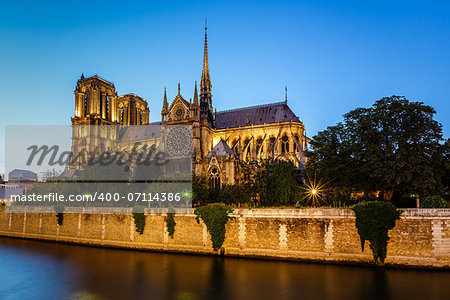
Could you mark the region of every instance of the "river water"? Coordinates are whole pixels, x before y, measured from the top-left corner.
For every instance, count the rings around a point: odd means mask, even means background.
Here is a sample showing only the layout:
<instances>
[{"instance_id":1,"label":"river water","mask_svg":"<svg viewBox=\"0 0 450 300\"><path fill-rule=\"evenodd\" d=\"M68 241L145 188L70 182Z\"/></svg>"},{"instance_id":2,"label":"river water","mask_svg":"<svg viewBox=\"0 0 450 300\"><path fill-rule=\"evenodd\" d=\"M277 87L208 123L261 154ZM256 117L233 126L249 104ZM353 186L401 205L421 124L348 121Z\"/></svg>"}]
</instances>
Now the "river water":
<instances>
[{"instance_id":1,"label":"river water","mask_svg":"<svg viewBox=\"0 0 450 300\"><path fill-rule=\"evenodd\" d=\"M450 299L450 272L408 270L286 262L156 253L87 247L17 239L0 238L0 299L252 299L396 299Z\"/></svg>"}]
</instances>

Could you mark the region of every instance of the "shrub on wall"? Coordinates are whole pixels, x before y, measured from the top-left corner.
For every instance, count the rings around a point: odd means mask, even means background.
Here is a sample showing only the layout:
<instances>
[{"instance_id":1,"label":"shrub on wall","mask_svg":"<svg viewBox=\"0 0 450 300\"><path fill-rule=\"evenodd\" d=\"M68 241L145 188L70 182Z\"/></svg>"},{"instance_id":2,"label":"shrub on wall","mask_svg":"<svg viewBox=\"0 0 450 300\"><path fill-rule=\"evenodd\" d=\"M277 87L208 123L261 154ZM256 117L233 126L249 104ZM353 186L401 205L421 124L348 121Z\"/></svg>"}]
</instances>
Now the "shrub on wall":
<instances>
[{"instance_id":1,"label":"shrub on wall","mask_svg":"<svg viewBox=\"0 0 450 300\"><path fill-rule=\"evenodd\" d=\"M421 201L420 206L423 208L445 208L447 204L447 203L442 197L438 196L428 196Z\"/></svg>"},{"instance_id":2,"label":"shrub on wall","mask_svg":"<svg viewBox=\"0 0 450 300\"><path fill-rule=\"evenodd\" d=\"M356 224L361 240L362 251L364 251L364 245L366 240L370 240L370 247L373 253L375 263L379 262L384 263L386 256L387 243L389 239L388 234L389 230L395 227L395 221L400 218L401 211L396 209L391 203L385 202L373 201L356 205L352 208L356 216Z\"/></svg>"},{"instance_id":3,"label":"shrub on wall","mask_svg":"<svg viewBox=\"0 0 450 300\"><path fill-rule=\"evenodd\" d=\"M132 212L134 220L136 230L139 234L143 234L145 226L145 217L144 213L145 207L141 206L134 206Z\"/></svg>"},{"instance_id":4,"label":"shrub on wall","mask_svg":"<svg viewBox=\"0 0 450 300\"><path fill-rule=\"evenodd\" d=\"M225 226L228 220L235 218L228 216L233 210L228 206L221 204L216 203L205 206L202 206L195 209L194 214L197 215L196 219L199 224L199 217L203 220L211 237L213 249L217 251L222 247L225 237L226 230Z\"/></svg>"},{"instance_id":5,"label":"shrub on wall","mask_svg":"<svg viewBox=\"0 0 450 300\"><path fill-rule=\"evenodd\" d=\"M56 216L58 225L61 226L63 223L63 215L64 217L63 213L57 213Z\"/></svg>"},{"instance_id":6,"label":"shrub on wall","mask_svg":"<svg viewBox=\"0 0 450 300\"><path fill-rule=\"evenodd\" d=\"M63 219L64 215L63 213L64 209L64 205L62 204L57 204L53 206L56 213L57 224L60 226L63 224Z\"/></svg>"},{"instance_id":7,"label":"shrub on wall","mask_svg":"<svg viewBox=\"0 0 450 300\"><path fill-rule=\"evenodd\" d=\"M175 211L173 207L170 207L168 210L167 216L165 218L166 225L169 235L173 240L174 236L174 235L176 223L174 219Z\"/></svg>"}]
</instances>

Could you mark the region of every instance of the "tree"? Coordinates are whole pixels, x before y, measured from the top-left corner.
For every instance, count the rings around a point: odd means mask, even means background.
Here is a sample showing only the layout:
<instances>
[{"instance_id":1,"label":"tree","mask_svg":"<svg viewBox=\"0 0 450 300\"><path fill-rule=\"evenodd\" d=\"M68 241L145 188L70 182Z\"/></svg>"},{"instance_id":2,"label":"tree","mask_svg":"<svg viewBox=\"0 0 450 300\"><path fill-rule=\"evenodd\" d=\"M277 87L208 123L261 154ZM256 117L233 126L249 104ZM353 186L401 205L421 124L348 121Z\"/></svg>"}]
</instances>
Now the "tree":
<instances>
[{"instance_id":1,"label":"tree","mask_svg":"<svg viewBox=\"0 0 450 300\"><path fill-rule=\"evenodd\" d=\"M208 203L224 203L228 205L234 205L238 206L249 203L254 193L251 184L244 182L237 182L233 184L224 184L219 188L211 188L209 187L207 178L201 176L193 175L192 183L193 199L193 203L196 205L204 205Z\"/></svg>"},{"instance_id":2,"label":"tree","mask_svg":"<svg viewBox=\"0 0 450 300\"><path fill-rule=\"evenodd\" d=\"M443 193L446 200L449 201L450 199L450 139L447 139L447 140L443 147L443 172L444 174L442 179L443 189Z\"/></svg>"},{"instance_id":3,"label":"tree","mask_svg":"<svg viewBox=\"0 0 450 300\"><path fill-rule=\"evenodd\" d=\"M207 178L202 176L193 175L192 180L192 190L193 198L192 196L193 205L204 205L209 202L209 198L210 194L209 187L207 183Z\"/></svg>"},{"instance_id":4,"label":"tree","mask_svg":"<svg viewBox=\"0 0 450 300\"><path fill-rule=\"evenodd\" d=\"M423 199L420 204L420 207L425 208L445 208L447 204L447 200L446 202L445 199L440 196L434 195L436 196L428 196Z\"/></svg>"},{"instance_id":5,"label":"tree","mask_svg":"<svg viewBox=\"0 0 450 300\"><path fill-rule=\"evenodd\" d=\"M432 107L425 105L421 102L410 102L405 97L397 96L390 96L377 101L371 108L359 108L351 111L344 116L344 122L331 127L315 136L311 142L312 150L307 153L309 160L307 164L307 171L315 173L329 183L331 189L338 193L364 192L367 194L379 192L380 198L390 200L394 192L427 195L438 190L440 186L442 159L442 125L433 119L435 111Z\"/></svg>"},{"instance_id":6,"label":"tree","mask_svg":"<svg viewBox=\"0 0 450 300\"><path fill-rule=\"evenodd\" d=\"M298 182L294 164L290 161L278 160L263 160L257 164L253 179L255 190L259 195L261 204L266 206L275 205L285 205L294 203L300 199L301 199L301 186Z\"/></svg>"},{"instance_id":7,"label":"tree","mask_svg":"<svg viewBox=\"0 0 450 300\"><path fill-rule=\"evenodd\" d=\"M242 204L249 204L253 195L253 191L252 187L249 183L241 182L237 182L233 184L222 184L221 189L211 189L210 192L211 197L216 197L214 202L218 202L223 203L229 205L235 205L239 207Z\"/></svg>"},{"instance_id":8,"label":"tree","mask_svg":"<svg viewBox=\"0 0 450 300\"><path fill-rule=\"evenodd\" d=\"M352 158L350 141L343 123L339 123L335 126L329 127L324 131L315 136L311 142L312 151L305 152L308 158L305 170L303 172L305 178L316 178L325 183L327 190L327 196L336 200L347 200L352 192L357 191L366 190L370 180L362 176L359 171L359 167Z\"/></svg>"}]
</instances>

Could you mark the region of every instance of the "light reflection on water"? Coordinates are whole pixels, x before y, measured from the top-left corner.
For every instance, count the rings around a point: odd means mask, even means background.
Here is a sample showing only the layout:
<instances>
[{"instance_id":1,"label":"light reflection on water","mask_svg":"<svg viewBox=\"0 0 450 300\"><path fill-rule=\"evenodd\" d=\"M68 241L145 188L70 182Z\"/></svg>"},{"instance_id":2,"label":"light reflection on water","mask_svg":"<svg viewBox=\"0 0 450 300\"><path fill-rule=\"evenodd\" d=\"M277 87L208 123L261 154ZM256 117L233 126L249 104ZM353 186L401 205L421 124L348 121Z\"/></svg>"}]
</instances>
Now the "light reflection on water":
<instances>
[{"instance_id":1,"label":"light reflection on water","mask_svg":"<svg viewBox=\"0 0 450 300\"><path fill-rule=\"evenodd\" d=\"M166 254L85 247L16 239L0 238L0 299L277 299L427 299L450 299L450 272L443 272L365 268L357 267L239 259L184 255Z\"/></svg>"}]
</instances>

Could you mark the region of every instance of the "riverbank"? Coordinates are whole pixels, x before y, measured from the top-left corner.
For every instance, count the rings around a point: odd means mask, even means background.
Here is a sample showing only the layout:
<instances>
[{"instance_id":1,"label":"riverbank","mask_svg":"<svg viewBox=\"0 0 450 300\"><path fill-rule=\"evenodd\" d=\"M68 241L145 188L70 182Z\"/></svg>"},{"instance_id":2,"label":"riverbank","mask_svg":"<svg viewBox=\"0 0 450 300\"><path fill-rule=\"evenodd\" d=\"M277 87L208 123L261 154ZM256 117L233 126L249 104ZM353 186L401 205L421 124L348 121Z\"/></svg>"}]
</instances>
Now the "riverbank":
<instances>
[{"instance_id":1,"label":"riverbank","mask_svg":"<svg viewBox=\"0 0 450 300\"><path fill-rule=\"evenodd\" d=\"M355 218L351 209L325 208L309 208L306 209L235 209L233 213L235 219L228 222L226 235L222 255L229 256L276 259L280 260L309 261L321 262L370 265L373 259L368 241L362 253L360 239L355 226ZM142 235L136 232L132 214L109 214L65 213L62 226L57 224L55 214L47 213L18 213L8 214L0 212L0 236L42 240L105 247L113 247L153 251L186 253L206 255L217 255L212 248L209 234L203 222L197 223L193 212L175 215L176 226L173 240L168 234L163 214L147 213L145 229ZM425 268L450 269L450 209L406 209L389 234L390 239L387 251L386 265L411 268Z\"/></svg>"}]
</instances>

